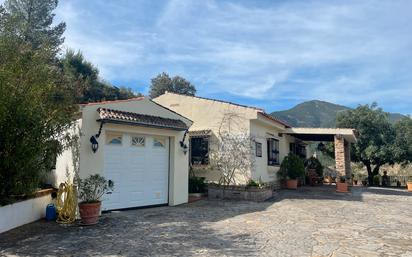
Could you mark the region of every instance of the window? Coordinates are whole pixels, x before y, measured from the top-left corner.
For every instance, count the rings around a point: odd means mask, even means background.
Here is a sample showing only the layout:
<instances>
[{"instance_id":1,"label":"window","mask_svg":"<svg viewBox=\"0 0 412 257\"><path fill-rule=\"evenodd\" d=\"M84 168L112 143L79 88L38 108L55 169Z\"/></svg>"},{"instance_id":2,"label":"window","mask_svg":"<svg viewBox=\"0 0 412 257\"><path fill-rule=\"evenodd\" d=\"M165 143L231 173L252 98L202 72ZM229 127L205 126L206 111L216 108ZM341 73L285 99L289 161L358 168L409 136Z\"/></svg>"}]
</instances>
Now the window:
<instances>
[{"instance_id":1,"label":"window","mask_svg":"<svg viewBox=\"0 0 412 257\"><path fill-rule=\"evenodd\" d=\"M302 158L306 159L306 149L305 145L304 145L297 143L290 143L290 152L295 154L301 157Z\"/></svg>"},{"instance_id":2,"label":"window","mask_svg":"<svg viewBox=\"0 0 412 257\"><path fill-rule=\"evenodd\" d=\"M194 137L190 139L190 150L191 164L198 165L208 165L209 163L209 155L208 157L209 151L209 137Z\"/></svg>"},{"instance_id":3,"label":"window","mask_svg":"<svg viewBox=\"0 0 412 257\"><path fill-rule=\"evenodd\" d=\"M164 148L165 146L165 142L166 142L164 138L154 138L153 145L155 147Z\"/></svg>"},{"instance_id":4,"label":"window","mask_svg":"<svg viewBox=\"0 0 412 257\"><path fill-rule=\"evenodd\" d=\"M120 134L112 134L108 133L106 136L106 144L113 145L121 145L122 143L122 135Z\"/></svg>"},{"instance_id":5,"label":"window","mask_svg":"<svg viewBox=\"0 0 412 257\"><path fill-rule=\"evenodd\" d=\"M267 147L268 161L268 165L272 166L280 164L279 163L279 141L276 139L271 138L267 139Z\"/></svg>"},{"instance_id":6,"label":"window","mask_svg":"<svg viewBox=\"0 0 412 257\"><path fill-rule=\"evenodd\" d=\"M145 145L145 137L141 136L132 136L131 143L132 146L140 147L144 147Z\"/></svg>"},{"instance_id":7,"label":"window","mask_svg":"<svg viewBox=\"0 0 412 257\"><path fill-rule=\"evenodd\" d=\"M262 144L258 142L255 142L256 157L262 157Z\"/></svg>"}]
</instances>

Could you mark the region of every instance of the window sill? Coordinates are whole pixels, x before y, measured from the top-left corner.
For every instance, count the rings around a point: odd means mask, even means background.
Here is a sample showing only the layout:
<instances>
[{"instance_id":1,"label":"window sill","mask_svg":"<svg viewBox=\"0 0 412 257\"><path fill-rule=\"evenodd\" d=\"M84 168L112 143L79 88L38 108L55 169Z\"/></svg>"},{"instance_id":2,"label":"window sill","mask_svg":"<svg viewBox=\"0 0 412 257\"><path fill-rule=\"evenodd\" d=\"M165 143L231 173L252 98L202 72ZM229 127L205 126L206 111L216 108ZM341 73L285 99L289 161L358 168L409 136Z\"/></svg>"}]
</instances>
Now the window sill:
<instances>
[{"instance_id":1,"label":"window sill","mask_svg":"<svg viewBox=\"0 0 412 257\"><path fill-rule=\"evenodd\" d=\"M211 166L208 164L191 164L191 167L197 169L207 169Z\"/></svg>"}]
</instances>

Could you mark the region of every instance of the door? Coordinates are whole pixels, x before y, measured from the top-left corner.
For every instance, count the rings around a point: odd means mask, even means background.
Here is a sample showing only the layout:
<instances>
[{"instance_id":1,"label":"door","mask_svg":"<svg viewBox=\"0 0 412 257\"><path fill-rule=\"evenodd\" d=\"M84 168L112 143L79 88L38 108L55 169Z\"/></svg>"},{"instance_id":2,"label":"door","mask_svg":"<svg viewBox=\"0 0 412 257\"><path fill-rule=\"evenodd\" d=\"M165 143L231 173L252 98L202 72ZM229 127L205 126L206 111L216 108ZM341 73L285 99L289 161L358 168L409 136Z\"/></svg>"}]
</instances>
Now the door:
<instances>
[{"instance_id":1,"label":"door","mask_svg":"<svg viewBox=\"0 0 412 257\"><path fill-rule=\"evenodd\" d=\"M114 190L110 194L106 194L103 199L103 210L119 209L164 204L168 203L169 152L169 138L161 136L138 135L119 133L113 133L107 132L104 150L104 176L109 180L114 181Z\"/></svg>"}]
</instances>

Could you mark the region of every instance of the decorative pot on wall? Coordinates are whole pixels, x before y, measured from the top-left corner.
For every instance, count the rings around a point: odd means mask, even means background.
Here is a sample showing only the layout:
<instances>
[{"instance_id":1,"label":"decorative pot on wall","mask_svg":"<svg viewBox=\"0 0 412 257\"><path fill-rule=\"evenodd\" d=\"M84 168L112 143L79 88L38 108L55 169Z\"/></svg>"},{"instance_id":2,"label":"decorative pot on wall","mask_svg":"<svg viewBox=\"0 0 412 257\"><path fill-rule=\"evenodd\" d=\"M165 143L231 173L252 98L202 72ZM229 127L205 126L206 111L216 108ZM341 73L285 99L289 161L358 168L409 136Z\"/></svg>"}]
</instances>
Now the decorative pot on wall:
<instances>
[{"instance_id":1,"label":"decorative pot on wall","mask_svg":"<svg viewBox=\"0 0 412 257\"><path fill-rule=\"evenodd\" d=\"M298 183L297 179L289 179L286 181L286 185L287 189L295 189L296 191Z\"/></svg>"}]
</instances>

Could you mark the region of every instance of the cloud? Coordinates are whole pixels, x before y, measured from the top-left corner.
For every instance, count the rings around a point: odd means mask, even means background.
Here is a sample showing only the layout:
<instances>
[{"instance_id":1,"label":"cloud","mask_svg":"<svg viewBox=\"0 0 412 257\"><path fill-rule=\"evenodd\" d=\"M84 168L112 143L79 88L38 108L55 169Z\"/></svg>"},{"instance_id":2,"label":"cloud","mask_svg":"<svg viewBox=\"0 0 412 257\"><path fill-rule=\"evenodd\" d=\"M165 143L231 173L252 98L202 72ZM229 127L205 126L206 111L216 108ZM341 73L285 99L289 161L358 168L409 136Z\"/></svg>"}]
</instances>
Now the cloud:
<instances>
[{"instance_id":1,"label":"cloud","mask_svg":"<svg viewBox=\"0 0 412 257\"><path fill-rule=\"evenodd\" d=\"M273 2L193 0L181 1L119 1L107 2L74 0L61 2L57 13L57 17L67 22L66 44L72 48L81 49L88 58L100 68L102 77L112 81L142 81L147 83L138 89L146 91L150 78L163 71L184 76L193 82L204 96L221 94L222 98L237 96L241 99L252 98L261 107L275 101L292 103L312 99L320 99L350 105L377 101L390 110L395 108L406 113L412 112L409 102L412 96L411 88L412 46L411 20L408 15L412 7L411 1L277 1Z\"/></svg>"}]
</instances>

